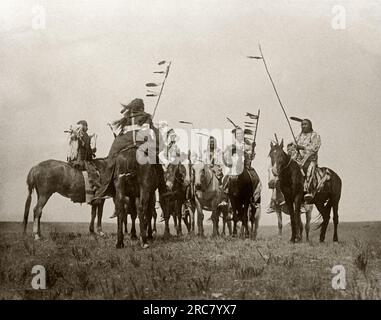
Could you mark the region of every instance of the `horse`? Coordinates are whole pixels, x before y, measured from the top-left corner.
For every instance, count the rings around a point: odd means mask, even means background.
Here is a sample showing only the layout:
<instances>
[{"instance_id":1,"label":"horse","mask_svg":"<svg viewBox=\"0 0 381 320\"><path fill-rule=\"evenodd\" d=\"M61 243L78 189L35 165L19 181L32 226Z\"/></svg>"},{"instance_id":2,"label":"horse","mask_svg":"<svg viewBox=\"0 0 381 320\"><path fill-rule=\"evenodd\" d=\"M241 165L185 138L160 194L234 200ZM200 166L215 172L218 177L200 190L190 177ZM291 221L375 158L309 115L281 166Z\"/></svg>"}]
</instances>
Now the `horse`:
<instances>
[{"instance_id":1,"label":"horse","mask_svg":"<svg viewBox=\"0 0 381 320\"><path fill-rule=\"evenodd\" d=\"M32 197L33 190L36 190L37 198L37 202L34 208L34 218L33 231L35 240L39 240L41 237L40 220L42 215L42 211L47 202L54 193L58 193L67 198L70 198L73 202L77 202L81 203L85 202L85 182L81 171L71 166L66 162L51 159L42 162L32 167L28 173L26 182L28 187L28 195L25 204L23 226L24 224L24 235L26 232L28 219ZM97 230L98 234L103 235L102 226L102 219L104 199L100 199L91 204L91 220L89 229L90 233L94 234L94 221L96 216L98 217L97 224ZM100 171L105 165L105 159L94 159L93 162Z\"/></svg>"},{"instance_id":2,"label":"horse","mask_svg":"<svg viewBox=\"0 0 381 320\"><path fill-rule=\"evenodd\" d=\"M272 191L271 206L273 210L277 214L278 230L278 237L281 238L282 236L282 231L283 227L282 220L282 212L287 215L289 215L289 212L285 203L283 194L281 192L279 185L279 181L270 167L268 171L269 175L269 187ZM301 215L304 211L306 220L305 224L306 240L309 241L309 236L311 216L312 216L313 205L304 203L301 206Z\"/></svg>"},{"instance_id":3,"label":"horse","mask_svg":"<svg viewBox=\"0 0 381 320\"><path fill-rule=\"evenodd\" d=\"M142 151L136 150L139 146L134 146L122 150L115 155L114 160L112 180L112 185L115 191L115 209L117 217L117 240L116 247L120 248L124 247L123 238L123 223L125 212L125 197L129 198L131 212L137 212L139 219L141 244L144 249L149 247L147 240L153 239L153 233L151 221L155 207L155 190L159 188L160 202L164 214L165 224L164 237L169 236L169 217L167 213L166 206L167 197L165 196L166 190L163 171L161 166L158 162L157 156L155 153L156 162L151 162L139 163L137 152Z\"/></svg>"},{"instance_id":4,"label":"horse","mask_svg":"<svg viewBox=\"0 0 381 320\"><path fill-rule=\"evenodd\" d=\"M255 237L259 221L259 215L257 222L255 217L256 215L257 207L252 202L253 194L257 193L257 203L260 203L260 188L261 186L259 178L256 172L253 178L251 176L247 168L244 168L240 174L236 176L225 176L225 178L230 180L228 182L225 180L224 185L228 184L228 194L232 208L233 216L233 236L237 236L237 225L238 221L242 221L241 235L245 234L246 237ZM249 230L248 220L252 221L252 226ZM249 207L251 207L251 220L249 217ZM253 226L256 224L255 233ZM259 188L259 190L255 190L254 188ZM253 180L255 180L253 185Z\"/></svg>"},{"instance_id":5,"label":"horse","mask_svg":"<svg viewBox=\"0 0 381 320\"><path fill-rule=\"evenodd\" d=\"M184 165L179 161L176 163L172 163L168 164L167 169L165 173L165 177L167 189L171 194L167 202L169 214L172 214L175 223L174 225L176 229L178 235L182 235L182 229L183 207L187 199L187 194L190 186L191 180L190 174L185 165ZM189 233L191 230L191 226L190 222L187 218L187 216L184 216L184 223L185 223Z\"/></svg>"},{"instance_id":6,"label":"horse","mask_svg":"<svg viewBox=\"0 0 381 320\"><path fill-rule=\"evenodd\" d=\"M231 211L231 207L229 203L225 201L223 201L217 205L217 218L218 216L217 225L217 229L218 231L219 227L218 225L220 216L222 219L222 230L221 235L223 236L227 235L226 234L225 230L227 225L229 236L232 235L232 227L231 222L232 218Z\"/></svg>"},{"instance_id":7,"label":"horse","mask_svg":"<svg viewBox=\"0 0 381 320\"><path fill-rule=\"evenodd\" d=\"M270 143L270 156L272 165L276 166L279 178L281 192L283 193L290 216L292 229L291 242L301 241L302 225L300 215L300 209L304 193L303 188L304 178L300 168L296 161L292 159L290 155L286 154L283 149L283 139L280 144L276 144ZM320 242L324 242L326 231L330 218L331 209L333 209L333 216L334 228L333 241L337 243L338 239L337 229L338 225L338 208L341 195L342 182L340 177L332 170L323 166L321 169L329 172L329 179L323 185L319 187L311 204L315 205L324 221L319 225L320 231Z\"/></svg>"},{"instance_id":8,"label":"horse","mask_svg":"<svg viewBox=\"0 0 381 320\"><path fill-rule=\"evenodd\" d=\"M205 163L201 160L191 166L194 171L195 201L197 212L197 218L198 236L204 236L203 217L204 219L203 209L212 211L211 217L213 224L213 231L212 235L215 236L219 235L217 223L219 218L217 212L217 207L220 202L222 194L223 193L219 185L218 179L211 168L209 164Z\"/></svg>"}]
</instances>

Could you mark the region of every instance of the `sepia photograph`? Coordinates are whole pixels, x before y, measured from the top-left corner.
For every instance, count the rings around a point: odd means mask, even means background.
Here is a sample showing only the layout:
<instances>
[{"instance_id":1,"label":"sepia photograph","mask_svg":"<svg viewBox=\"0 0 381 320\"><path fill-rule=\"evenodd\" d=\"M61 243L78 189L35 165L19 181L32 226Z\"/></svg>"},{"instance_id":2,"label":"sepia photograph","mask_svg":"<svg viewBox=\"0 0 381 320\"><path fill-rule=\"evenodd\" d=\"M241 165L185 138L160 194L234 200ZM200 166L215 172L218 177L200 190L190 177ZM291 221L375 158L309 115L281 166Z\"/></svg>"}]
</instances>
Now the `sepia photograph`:
<instances>
[{"instance_id":1,"label":"sepia photograph","mask_svg":"<svg viewBox=\"0 0 381 320\"><path fill-rule=\"evenodd\" d=\"M380 194L381 118L381 4L380 0L274 0L0 0L0 300L134 300L135 318L239 315L242 300L381 300L381 217L377 202Z\"/></svg>"}]
</instances>

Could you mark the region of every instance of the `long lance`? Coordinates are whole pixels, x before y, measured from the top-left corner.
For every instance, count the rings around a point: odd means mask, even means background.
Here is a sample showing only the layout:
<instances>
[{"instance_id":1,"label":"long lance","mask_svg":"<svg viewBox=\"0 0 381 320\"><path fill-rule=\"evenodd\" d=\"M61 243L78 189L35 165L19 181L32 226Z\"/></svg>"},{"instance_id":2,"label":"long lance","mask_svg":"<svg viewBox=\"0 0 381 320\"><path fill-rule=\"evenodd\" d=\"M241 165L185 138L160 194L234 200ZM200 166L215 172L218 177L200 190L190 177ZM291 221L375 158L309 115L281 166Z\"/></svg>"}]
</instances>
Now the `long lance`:
<instances>
[{"instance_id":1,"label":"long lance","mask_svg":"<svg viewBox=\"0 0 381 320\"><path fill-rule=\"evenodd\" d=\"M289 127L296 145L297 143L297 141L295 136L290 122L284 107L281 101L280 97L276 88L273 80L267 66L266 61L263 54L260 43L259 45L258 43L260 53L261 55L260 57L256 57L250 56L248 58L260 59L263 61L265 68L266 71L271 82L276 95L279 103L285 116Z\"/></svg>"},{"instance_id":2,"label":"long lance","mask_svg":"<svg viewBox=\"0 0 381 320\"><path fill-rule=\"evenodd\" d=\"M254 138L252 146L252 158L254 154L254 150L256 145L256 138L258 126L260 115L260 109L258 109L258 111L256 125L253 140Z\"/></svg>"},{"instance_id":3,"label":"long lance","mask_svg":"<svg viewBox=\"0 0 381 320\"><path fill-rule=\"evenodd\" d=\"M169 62L169 63L167 67L165 76L163 81L162 84L158 98L153 112L152 119L154 118L156 110L158 106L163 90L165 83L169 73L170 67L172 62Z\"/></svg>"}]
</instances>

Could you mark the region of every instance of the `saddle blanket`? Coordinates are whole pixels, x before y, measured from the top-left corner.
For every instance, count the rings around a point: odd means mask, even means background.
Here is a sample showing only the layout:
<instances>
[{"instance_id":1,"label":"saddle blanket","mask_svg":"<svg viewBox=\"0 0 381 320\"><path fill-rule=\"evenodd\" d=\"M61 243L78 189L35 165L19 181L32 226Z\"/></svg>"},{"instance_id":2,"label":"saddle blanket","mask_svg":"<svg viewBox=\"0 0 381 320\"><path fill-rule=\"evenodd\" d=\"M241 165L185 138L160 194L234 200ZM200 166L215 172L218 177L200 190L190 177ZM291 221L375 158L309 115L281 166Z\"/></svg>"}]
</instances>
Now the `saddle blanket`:
<instances>
[{"instance_id":1,"label":"saddle blanket","mask_svg":"<svg viewBox=\"0 0 381 320\"><path fill-rule=\"evenodd\" d=\"M326 182L330 180L331 175L329 169L325 168L321 168L317 167L315 170L315 173L313 178L314 180L314 184L316 187L316 191L318 192L322 191L321 190L324 186Z\"/></svg>"}]
</instances>

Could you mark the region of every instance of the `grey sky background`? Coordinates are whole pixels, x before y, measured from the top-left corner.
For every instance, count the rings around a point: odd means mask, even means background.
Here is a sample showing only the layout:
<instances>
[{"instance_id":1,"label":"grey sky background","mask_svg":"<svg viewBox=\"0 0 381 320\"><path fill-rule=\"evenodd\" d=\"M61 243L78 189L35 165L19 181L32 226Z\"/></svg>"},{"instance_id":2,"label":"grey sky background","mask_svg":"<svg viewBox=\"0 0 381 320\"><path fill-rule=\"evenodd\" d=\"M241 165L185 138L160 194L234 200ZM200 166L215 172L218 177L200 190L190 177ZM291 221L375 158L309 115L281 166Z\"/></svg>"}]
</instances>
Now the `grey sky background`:
<instances>
[{"instance_id":1,"label":"grey sky background","mask_svg":"<svg viewBox=\"0 0 381 320\"><path fill-rule=\"evenodd\" d=\"M255 112L260 108L261 114L254 165L263 182L263 208L268 202L270 193L267 187L267 173L269 145L274 133L288 141L292 138L261 61L246 59L246 55L257 55L260 42L279 92L289 115L311 118L315 131L321 134L322 144L319 154L319 165L331 167L343 178L343 189L339 212L340 221L379 220L378 198L380 194L380 155L381 43L381 1L115 1L114 1L0 1L0 148L1 152L0 221L21 221L27 190L25 181L29 168L48 158L66 160L67 141L63 131L80 119L88 120L90 131L98 134L98 156L106 156L114 138L106 124L120 116L120 102L126 103L137 97L145 98L146 110L152 112L155 101L145 97L145 82L161 79L151 73L158 69L157 62L163 59L173 60L173 64L155 120L167 120L171 126L185 128L178 120L193 121L198 128L230 128L225 116L242 123L246 111ZM41 221L89 221L90 207L75 204L55 194L45 207ZM339 4L346 10L346 29L334 30L330 24L335 15L331 9ZM41 4L46 11L46 29L32 30L33 8ZM263 214L261 224L274 224L276 216ZM112 206L110 200L106 207L105 217L111 214ZM295 133L300 131L299 125L294 123Z\"/></svg>"}]
</instances>

